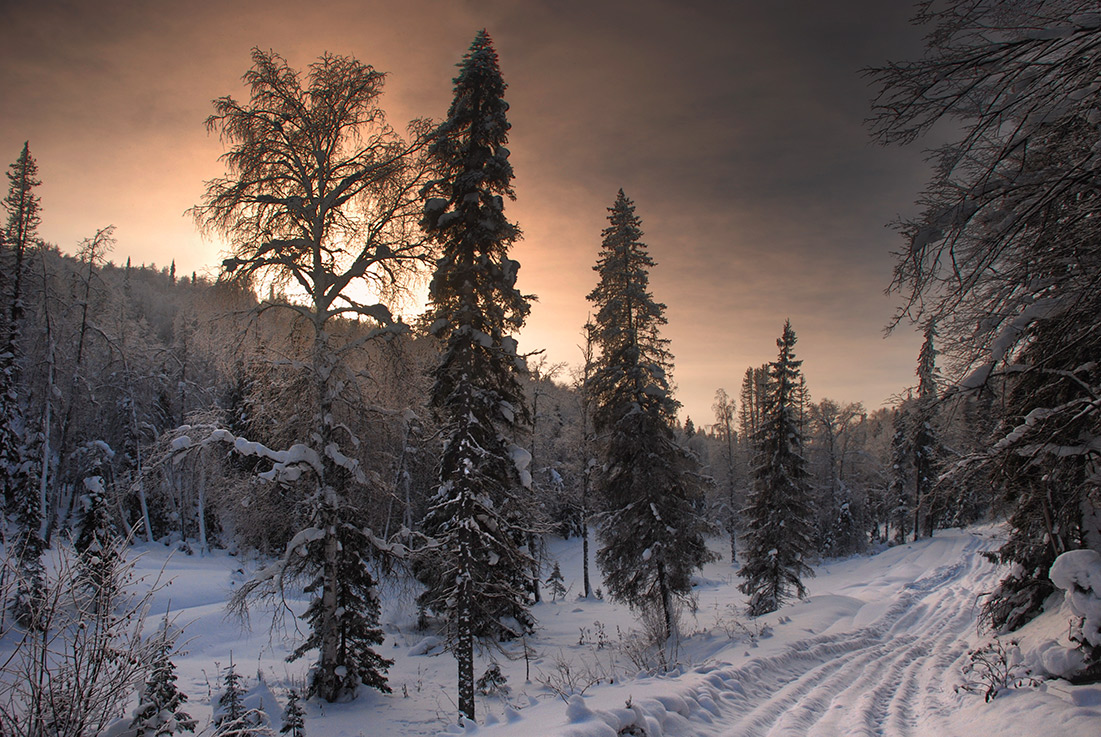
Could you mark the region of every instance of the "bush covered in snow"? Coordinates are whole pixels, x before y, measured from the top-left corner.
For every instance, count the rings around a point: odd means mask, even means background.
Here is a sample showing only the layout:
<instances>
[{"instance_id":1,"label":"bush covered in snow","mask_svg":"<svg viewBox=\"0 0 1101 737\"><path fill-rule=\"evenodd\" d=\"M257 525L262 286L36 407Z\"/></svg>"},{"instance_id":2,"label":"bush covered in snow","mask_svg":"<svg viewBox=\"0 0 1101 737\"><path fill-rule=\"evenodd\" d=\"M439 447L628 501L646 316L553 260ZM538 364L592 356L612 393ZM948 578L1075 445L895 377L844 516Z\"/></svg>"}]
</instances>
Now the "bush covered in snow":
<instances>
[{"instance_id":1,"label":"bush covered in snow","mask_svg":"<svg viewBox=\"0 0 1101 737\"><path fill-rule=\"evenodd\" d=\"M1101 553L1087 548L1064 553L1056 559L1050 570L1050 578L1055 585L1064 592L1064 601L1072 616L1069 639L1076 647L1061 652L1050 648L1043 653L1043 662L1046 669L1056 675L1078 682L1093 682L1101 679Z\"/></svg>"}]
</instances>

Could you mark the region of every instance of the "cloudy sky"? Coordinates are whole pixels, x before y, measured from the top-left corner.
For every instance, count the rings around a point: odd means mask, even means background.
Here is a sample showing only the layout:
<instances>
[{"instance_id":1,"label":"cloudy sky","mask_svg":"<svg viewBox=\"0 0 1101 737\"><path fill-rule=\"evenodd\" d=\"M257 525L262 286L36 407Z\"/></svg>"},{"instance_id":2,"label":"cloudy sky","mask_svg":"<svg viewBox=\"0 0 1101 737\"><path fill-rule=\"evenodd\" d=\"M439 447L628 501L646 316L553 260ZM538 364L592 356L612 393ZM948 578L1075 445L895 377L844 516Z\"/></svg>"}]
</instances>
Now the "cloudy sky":
<instances>
[{"instance_id":1,"label":"cloudy sky","mask_svg":"<svg viewBox=\"0 0 1101 737\"><path fill-rule=\"evenodd\" d=\"M655 297L666 304L679 398L697 425L712 423L711 402L717 387L736 395L746 368L773 359L784 319L791 318L812 396L877 407L913 382L919 338L909 327L883 339L894 301L885 294L899 237L885 225L908 212L928 172L919 149L885 149L871 143L863 126L872 94L859 69L921 54L921 31L908 25L911 3L901 0L372 0L153 2L147 0L0 0L0 161L13 162L26 139L40 166L44 238L68 251L105 224L116 225L115 261L166 265L174 259L180 272L216 273L220 244L202 240L184 211L199 201L204 181L220 174L221 143L202 126L217 95L246 96L240 81L253 46L275 50L301 69L325 51L350 55L389 73L383 105L393 123L446 114L456 65L480 28L488 28L498 50L508 89L517 200L505 208L525 234L513 254L521 263L521 288L539 296L521 340L524 351L545 348L550 361L576 364L601 229L619 187L635 201L656 266L650 280Z\"/></svg>"}]
</instances>

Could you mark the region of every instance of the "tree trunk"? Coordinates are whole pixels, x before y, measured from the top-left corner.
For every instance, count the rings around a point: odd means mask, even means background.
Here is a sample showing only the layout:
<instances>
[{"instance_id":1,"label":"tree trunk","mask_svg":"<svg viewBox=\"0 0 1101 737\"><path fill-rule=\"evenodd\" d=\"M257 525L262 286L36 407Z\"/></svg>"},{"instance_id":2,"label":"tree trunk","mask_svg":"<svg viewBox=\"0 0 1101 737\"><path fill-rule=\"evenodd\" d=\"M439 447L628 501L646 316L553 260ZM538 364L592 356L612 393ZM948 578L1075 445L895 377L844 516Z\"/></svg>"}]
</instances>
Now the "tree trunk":
<instances>
[{"instance_id":1,"label":"tree trunk","mask_svg":"<svg viewBox=\"0 0 1101 737\"><path fill-rule=\"evenodd\" d=\"M460 713L473 722L475 718L474 681L474 666L473 595L471 575L472 566L471 553L473 540L471 531L465 527L460 535L460 562L458 574L461 578L458 588L456 607L456 637L455 656L457 660L458 680L458 705Z\"/></svg>"},{"instance_id":2,"label":"tree trunk","mask_svg":"<svg viewBox=\"0 0 1101 737\"><path fill-rule=\"evenodd\" d=\"M335 522L331 509L322 515L326 535L324 540L323 585L321 600L320 641L317 683L319 695L328 702L335 702L341 695L336 669L339 665L340 643L340 634L339 620L336 615L339 601L339 543L334 528Z\"/></svg>"}]
</instances>

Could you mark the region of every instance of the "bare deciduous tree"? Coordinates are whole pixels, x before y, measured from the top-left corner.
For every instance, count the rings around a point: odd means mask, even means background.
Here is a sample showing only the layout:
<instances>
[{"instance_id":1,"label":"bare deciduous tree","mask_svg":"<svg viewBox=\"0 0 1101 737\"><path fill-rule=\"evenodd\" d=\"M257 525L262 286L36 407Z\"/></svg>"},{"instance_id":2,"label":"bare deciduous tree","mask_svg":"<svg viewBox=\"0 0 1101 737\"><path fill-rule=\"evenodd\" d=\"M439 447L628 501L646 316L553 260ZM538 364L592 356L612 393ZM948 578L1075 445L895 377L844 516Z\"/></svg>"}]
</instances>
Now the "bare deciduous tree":
<instances>
[{"instance_id":1,"label":"bare deciduous tree","mask_svg":"<svg viewBox=\"0 0 1101 737\"><path fill-rule=\"evenodd\" d=\"M364 299L364 294L383 300L401 290L428 255L418 230L424 125L413 124L411 141L403 140L387 123L378 103L385 75L353 58L325 54L303 75L275 53L252 50L253 67L243 76L251 95L243 104L228 96L214 100L215 112L206 123L231 146L223 156L228 175L208 182L203 202L192 211L200 224L229 238L231 256L223 262L227 275L241 279L264 278L301 296L276 305L294 311L309 334L308 363L313 385L309 400L314 418L309 438L296 445L311 462L299 465L313 480L307 513L309 529L321 531L294 543L302 546L314 601L305 616L310 624L309 648L320 651L309 691L331 701L350 695L360 683L385 688L385 679L377 669L386 665L368 646L381 641L373 579L365 567L360 511L348 503L347 486L365 482L365 475L346 450L360 442L337 415L347 402L347 357L365 341L398 329L386 303ZM340 319L360 320L377 327L354 340L341 341L330 327Z\"/></svg>"}]
</instances>

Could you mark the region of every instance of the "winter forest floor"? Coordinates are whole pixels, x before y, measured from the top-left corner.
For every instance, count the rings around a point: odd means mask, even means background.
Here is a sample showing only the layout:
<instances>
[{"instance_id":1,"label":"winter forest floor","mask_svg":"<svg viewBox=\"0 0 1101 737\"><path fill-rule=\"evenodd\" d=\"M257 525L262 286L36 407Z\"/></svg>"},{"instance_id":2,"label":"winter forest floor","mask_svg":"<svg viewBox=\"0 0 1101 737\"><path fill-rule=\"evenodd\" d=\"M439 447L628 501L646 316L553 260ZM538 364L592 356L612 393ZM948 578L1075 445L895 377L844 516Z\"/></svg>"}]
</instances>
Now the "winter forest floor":
<instances>
[{"instance_id":1,"label":"winter forest floor","mask_svg":"<svg viewBox=\"0 0 1101 737\"><path fill-rule=\"evenodd\" d=\"M388 675L393 694L365 691L351 704L308 703L306 729L313 736L473 734L498 737L638 735L692 737L727 737L829 735L942 737L971 735L1101 737L1101 686L1074 686L1058 680L1004 692L988 704L979 693L956 692L970 650L986 639L975 630L980 594L990 590L1002 572L979 554L998 546L999 526L961 531L941 531L933 538L885 550L875 555L822 563L809 583L810 598L753 621L740 616L745 602L729 559L709 565L699 579L697 611L683 614L677 666L663 675L648 675L638 667L639 625L627 609L602 599L578 600L581 576L580 540L552 541L548 554L559 562L569 593L534 607L539 627L528 640L483 653L475 665L479 676L493 660L499 663L508 692L478 698L478 725L455 726L455 663L434 638L417 631L414 592L393 586L383 592L386 640L379 650L395 662ZM250 631L225 615L225 600L255 565L221 552L200 557L144 546L137 570L150 578L162 570L171 583L156 594L155 618L168 608L185 630L185 653L176 656L180 688L189 695L188 710L204 729L230 657L278 729L287 691L302 684L308 662L284 662L296 639L290 616L283 622L290 631L270 628L271 610L253 609ZM1018 634L1023 650L1066 629L1066 615L1055 607ZM305 599L290 601L291 610L301 612Z\"/></svg>"}]
</instances>

